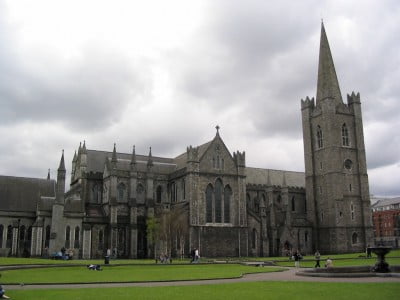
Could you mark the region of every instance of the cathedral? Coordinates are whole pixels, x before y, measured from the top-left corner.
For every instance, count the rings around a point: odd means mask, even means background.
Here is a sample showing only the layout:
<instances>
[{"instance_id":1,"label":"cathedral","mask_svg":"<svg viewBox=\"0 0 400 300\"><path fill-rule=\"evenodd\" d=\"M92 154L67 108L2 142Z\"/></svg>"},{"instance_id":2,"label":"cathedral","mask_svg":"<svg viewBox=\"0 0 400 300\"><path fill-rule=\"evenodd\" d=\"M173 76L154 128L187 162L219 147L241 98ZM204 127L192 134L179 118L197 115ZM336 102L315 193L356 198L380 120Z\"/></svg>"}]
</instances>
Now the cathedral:
<instances>
[{"instance_id":1,"label":"cathedral","mask_svg":"<svg viewBox=\"0 0 400 300\"><path fill-rule=\"evenodd\" d=\"M66 170L63 153L58 167L57 180L6 176L0 176L0 256L48 256L64 248L71 252L75 258L101 258L111 249L114 255L121 258L145 258L163 252L173 257L187 257L193 249L198 249L202 257L278 256L287 255L298 249L306 255L318 250L322 253L341 253L363 251L373 240L372 225L360 98L359 93L347 95L347 104L343 101L325 30L322 23L316 98L301 100L305 172L297 172L246 167L245 152L230 152L217 127L215 135L210 141L198 146L189 146L177 157L154 157L150 148L147 155L136 154L134 145L131 153L119 153L115 144L111 152L88 149L85 141L79 145L72 162L70 189L66 192Z\"/></svg>"}]
</instances>

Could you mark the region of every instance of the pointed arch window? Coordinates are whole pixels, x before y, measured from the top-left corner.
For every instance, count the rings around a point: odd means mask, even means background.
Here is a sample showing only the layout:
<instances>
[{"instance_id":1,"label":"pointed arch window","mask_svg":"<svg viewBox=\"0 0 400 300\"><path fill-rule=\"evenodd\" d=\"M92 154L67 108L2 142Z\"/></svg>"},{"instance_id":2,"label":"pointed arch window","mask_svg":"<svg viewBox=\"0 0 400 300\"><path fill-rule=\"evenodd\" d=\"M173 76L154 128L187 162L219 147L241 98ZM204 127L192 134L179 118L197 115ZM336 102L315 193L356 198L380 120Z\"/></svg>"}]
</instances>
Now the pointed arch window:
<instances>
[{"instance_id":1,"label":"pointed arch window","mask_svg":"<svg viewBox=\"0 0 400 300\"><path fill-rule=\"evenodd\" d=\"M211 223L213 220L213 206L212 208L213 200L213 188L211 184L209 184L206 189L206 221L207 223Z\"/></svg>"},{"instance_id":2,"label":"pointed arch window","mask_svg":"<svg viewBox=\"0 0 400 300\"><path fill-rule=\"evenodd\" d=\"M252 209L251 199L249 194L246 194L246 199L247 209Z\"/></svg>"},{"instance_id":3,"label":"pointed arch window","mask_svg":"<svg viewBox=\"0 0 400 300\"><path fill-rule=\"evenodd\" d=\"M291 200L292 211L294 212L296 210L295 205L295 197L293 196Z\"/></svg>"},{"instance_id":4,"label":"pointed arch window","mask_svg":"<svg viewBox=\"0 0 400 300\"><path fill-rule=\"evenodd\" d=\"M104 239L104 235L103 230L99 230L98 237L98 249L101 250L103 249Z\"/></svg>"},{"instance_id":5,"label":"pointed arch window","mask_svg":"<svg viewBox=\"0 0 400 300\"><path fill-rule=\"evenodd\" d=\"M253 199L253 203L254 211L257 213L259 213L259 209L260 205L259 206L259 201L258 197L256 197Z\"/></svg>"},{"instance_id":6,"label":"pointed arch window","mask_svg":"<svg viewBox=\"0 0 400 300\"><path fill-rule=\"evenodd\" d=\"M70 248L70 226L68 226L66 227L65 236L65 248Z\"/></svg>"},{"instance_id":7,"label":"pointed arch window","mask_svg":"<svg viewBox=\"0 0 400 300\"><path fill-rule=\"evenodd\" d=\"M342 145L345 146L349 146L349 138L348 129L346 124L345 122L342 126Z\"/></svg>"},{"instance_id":8,"label":"pointed arch window","mask_svg":"<svg viewBox=\"0 0 400 300\"><path fill-rule=\"evenodd\" d=\"M47 225L45 231L45 248L48 248L49 247L50 239L50 233L51 229L50 225Z\"/></svg>"},{"instance_id":9,"label":"pointed arch window","mask_svg":"<svg viewBox=\"0 0 400 300\"><path fill-rule=\"evenodd\" d=\"M101 203L101 186L97 184L96 183L93 187L92 191L93 193L93 202L96 203Z\"/></svg>"},{"instance_id":10,"label":"pointed arch window","mask_svg":"<svg viewBox=\"0 0 400 300\"><path fill-rule=\"evenodd\" d=\"M222 199L223 185L221 180L219 179L217 179L215 186L215 196L214 194L215 200L215 222L217 223L221 223L222 221Z\"/></svg>"},{"instance_id":11,"label":"pointed arch window","mask_svg":"<svg viewBox=\"0 0 400 300\"><path fill-rule=\"evenodd\" d=\"M4 227L1 223L0 228L0 248L4 247L3 246L3 237Z\"/></svg>"},{"instance_id":12,"label":"pointed arch window","mask_svg":"<svg viewBox=\"0 0 400 300\"><path fill-rule=\"evenodd\" d=\"M80 244L79 241L80 243L80 230L79 226L76 226L75 228L74 243L74 248L79 248Z\"/></svg>"},{"instance_id":13,"label":"pointed arch window","mask_svg":"<svg viewBox=\"0 0 400 300\"><path fill-rule=\"evenodd\" d=\"M354 244L358 243L358 237L357 233L354 232L352 235L352 244Z\"/></svg>"},{"instance_id":14,"label":"pointed arch window","mask_svg":"<svg viewBox=\"0 0 400 300\"><path fill-rule=\"evenodd\" d=\"M25 227L26 226L22 225L19 230L20 231L19 234L19 239L20 241L24 241L25 239ZM21 246L21 243L20 244Z\"/></svg>"},{"instance_id":15,"label":"pointed arch window","mask_svg":"<svg viewBox=\"0 0 400 300\"><path fill-rule=\"evenodd\" d=\"M6 248L10 248L12 247L13 233L13 229L11 225L10 224L7 228L7 235L6 244Z\"/></svg>"},{"instance_id":16,"label":"pointed arch window","mask_svg":"<svg viewBox=\"0 0 400 300\"><path fill-rule=\"evenodd\" d=\"M256 247L257 231L255 228L253 228L252 233L251 244L253 249L257 248Z\"/></svg>"},{"instance_id":17,"label":"pointed arch window","mask_svg":"<svg viewBox=\"0 0 400 300\"><path fill-rule=\"evenodd\" d=\"M317 148L319 149L323 147L323 135L321 127L318 124L317 129Z\"/></svg>"},{"instance_id":18,"label":"pointed arch window","mask_svg":"<svg viewBox=\"0 0 400 300\"><path fill-rule=\"evenodd\" d=\"M120 183L117 188L118 192L118 202L127 202L126 191L126 187L124 183Z\"/></svg>"},{"instance_id":19,"label":"pointed arch window","mask_svg":"<svg viewBox=\"0 0 400 300\"><path fill-rule=\"evenodd\" d=\"M227 185L224 190L224 222L226 223L230 223L230 207L232 192L232 190L229 185Z\"/></svg>"},{"instance_id":20,"label":"pointed arch window","mask_svg":"<svg viewBox=\"0 0 400 300\"><path fill-rule=\"evenodd\" d=\"M142 184L138 184L137 189L137 203L140 204L144 204L145 202L145 197L144 188Z\"/></svg>"},{"instance_id":21,"label":"pointed arch window","mask_svg":"<svg viewBox=\"0 0 400 300\"><path fill-rule=\"evenodd\" d=\"M157 203L161 203L162 197L162 187L160 186L158 186L156 192L156 201Z\"/></svg>"}]
</instances>

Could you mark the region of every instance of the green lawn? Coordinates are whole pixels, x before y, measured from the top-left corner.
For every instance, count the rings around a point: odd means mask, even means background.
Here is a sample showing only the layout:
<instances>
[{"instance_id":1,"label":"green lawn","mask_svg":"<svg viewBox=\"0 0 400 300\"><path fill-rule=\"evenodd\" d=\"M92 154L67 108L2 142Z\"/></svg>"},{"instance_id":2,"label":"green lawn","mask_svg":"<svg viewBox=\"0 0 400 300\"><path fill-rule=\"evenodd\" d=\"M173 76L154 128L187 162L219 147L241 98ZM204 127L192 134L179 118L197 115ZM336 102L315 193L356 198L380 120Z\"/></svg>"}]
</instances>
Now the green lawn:
<instances>
[{"instance_id":1,"label":"green lawn","mask_svg":"<svg viewBox=\"0 0 400 300\"><path fill-rule=\"evenodd\" d=\"M31 269L1 271L2 277L1 279L3 284L18 283L70 283L93 282L121 282L144 281L157 281L180 280L239 277L243 273L271 272L282 270L278 267L255 267L231 264L223 265L213 265L209 264L205 265L153 265L125 266L103 267L103 271L96 271L88 270L86 266L72 267L41 268Z\"/></svg>"},{"instance_id":2,"label":"green lawn","mask_svg":"<svg viewBox=\"0 0 400 300\"><path fill-rule=\"evenodd\" d=\"M374 258L352 259L332 259L333 261L333 265L334 267L345 266L374 266L377 261L377 259L373 257ZM310 267L310 268L315 266L315 260L311 259L304 259L300 261L300 266L303 267ZM275 263L279 266L285 266L294 267L294 261L289 261L285 260L287 261L278 261ZM400 265L400 258L390 258L390 257L385 260L390 264L388 265ZM321 259L320 263L321 267L325 265L325 259Z\"/></svg>"},{"instance_id":3,"label":"green lawn","mask_svg":"<svg viewBox=\"0 0 400 300\"><path fill-rule=\"evenodd\" d=\"M31 290L10 291L6 294L15 300L19 299L62 300L87 300L91 299L102 300L116 299L120 300L129 299L171 299L175 300L180 299L202 300L225 299L235 300L252 299L288 299L292 300L303 299L311 300L318 299L322 299L327 300L332 299L336 300L347 299L358 300L381 299L390 300L399 298L400 290L400 285L397 283L327 283L301 282L249 282L247 283L236 283L212 285L192 286L141 287L120 288L76 289Z\"/></svg>"}]
</instances>

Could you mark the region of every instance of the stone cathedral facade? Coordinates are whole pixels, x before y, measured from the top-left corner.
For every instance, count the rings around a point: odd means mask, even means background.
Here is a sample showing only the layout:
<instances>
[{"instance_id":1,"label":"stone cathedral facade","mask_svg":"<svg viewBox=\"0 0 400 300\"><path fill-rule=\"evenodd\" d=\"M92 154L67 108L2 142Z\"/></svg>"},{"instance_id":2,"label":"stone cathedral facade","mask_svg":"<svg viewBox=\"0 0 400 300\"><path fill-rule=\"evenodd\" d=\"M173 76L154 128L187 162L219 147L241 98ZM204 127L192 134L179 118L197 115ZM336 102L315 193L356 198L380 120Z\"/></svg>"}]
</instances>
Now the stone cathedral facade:
<instances>
[{"instance_id":1,"label":"stone cathedral facade","mask_svg":"<svg viewBox=\"0 0 400 300\"><path fill-rule=\"evenodd\" d=\"M322 23L317 89L316 98L301 100L305 163L305 173L246 167L245 152L230 152L221 137L218 125L215 137L200 146L190 146L180 155L170 158L152 156L151 147L146 155L136 154L134 146L131 153L118 153L116 144L111 151L88 150L86 143L80 144L72 160L70 190L65 192L66 170L63 153L58 167L57 180L0 176L0 254L42 256L56 252L63 248L72 249L75 257L96 258L104 256L107 249L112 249L120 258L144 258L152 255L147 225L148 220L176 210L184 228L179 237L176 232L171 234L169 251L172 256L188 255L191 249L197 248L204 257L270 256L285 255L298 248L304 253L313 253L317 248L323 253L340 253L362 251L373 241L368 181L359 93L347 96L347 103L343 102L325 30ZM158 241L155 246L161 252L162 246Z\"/></svg>"}]
</instances>

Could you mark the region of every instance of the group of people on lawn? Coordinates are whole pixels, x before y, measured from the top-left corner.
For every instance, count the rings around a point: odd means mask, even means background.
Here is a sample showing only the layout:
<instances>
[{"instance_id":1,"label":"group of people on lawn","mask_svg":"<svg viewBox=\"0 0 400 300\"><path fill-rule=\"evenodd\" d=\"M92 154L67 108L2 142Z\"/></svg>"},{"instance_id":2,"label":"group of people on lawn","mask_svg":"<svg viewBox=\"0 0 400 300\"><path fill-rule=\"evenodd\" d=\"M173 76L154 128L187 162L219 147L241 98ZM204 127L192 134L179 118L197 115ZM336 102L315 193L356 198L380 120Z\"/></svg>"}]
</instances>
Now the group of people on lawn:
<instances>
[{"instance_id":1,"label":"group of people on lawn","mask_svg":"<svg viewBox=\"0 0 400 300\"><path fill-rule=\"evenodd\" d=\"M295 250L297 251L294 251L292 256L291 257L295 262L295 267L298 268L300 267L300 260L303 258L299 250ZM322 267L320 265L321 256L318 250L314 253L315 259L316 262L314 268ZM326 261L325 266L327 268L333 267L333 260L328 257Z\"/></svg>"}]
</instances>

